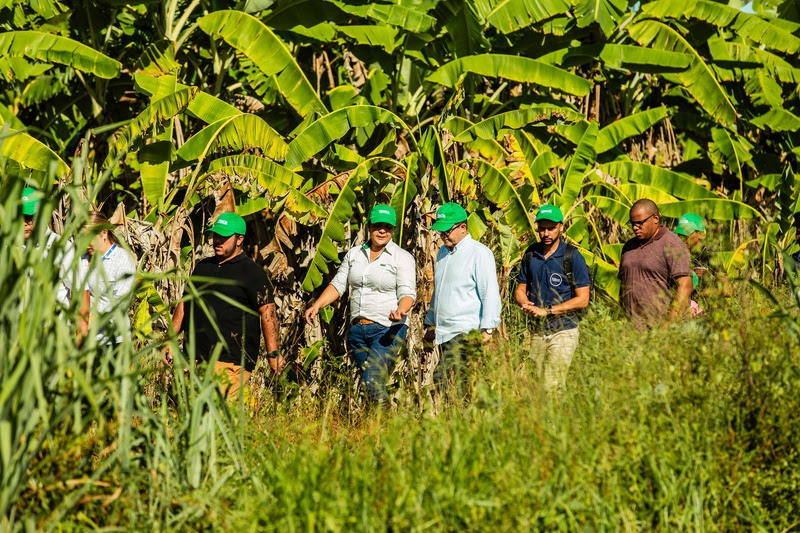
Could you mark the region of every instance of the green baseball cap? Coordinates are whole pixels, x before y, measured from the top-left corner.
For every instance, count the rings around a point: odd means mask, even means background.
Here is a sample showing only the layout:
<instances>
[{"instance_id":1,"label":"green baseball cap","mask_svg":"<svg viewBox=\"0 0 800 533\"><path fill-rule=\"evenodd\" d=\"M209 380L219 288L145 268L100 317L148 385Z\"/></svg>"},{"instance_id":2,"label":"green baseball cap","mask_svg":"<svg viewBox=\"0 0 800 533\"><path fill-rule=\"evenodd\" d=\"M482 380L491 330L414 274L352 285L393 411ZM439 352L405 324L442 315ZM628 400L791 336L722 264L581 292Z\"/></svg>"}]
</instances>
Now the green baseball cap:
<instances>
[{"instance_id":1,"label":"green baseball cap","mask_svg":"<svg viewBox=\"0 0 800 533\"><path fill-rule=\"evenodd\" d=\"M700 216L694 213L688 213L683 215L679 218L677 226L674 232L679 235L684 236L688 236L697 231L703 232L705 229L704 219Z\"/></svg>"},{"instance_id":2,"label":"green baseball cap","mask_svg":"<svg viewBox=\"0 0 800 533\"><path fill-rule=\"evenodd\" d=\"M369 218L369 222L373 224L384 223L396 226L397 220L396 212L391 206L384 204L376 204L371 211Z\"/></svg>"},{"instance_id":3,"label":"green baseball cap","mask_svg":"<svg viewBox=\"0 0 800 533\"><path fill-rule=\"evenodd\" d=\"M235 234L241 235L245 235L246 231L246 224L243 218L237 214L232 212L225 212L220 214L212 226L205 231L215 233L223 237L228 237Z\"/></svg>"},{"instance_id":4,"label":"green baseball cap","mask_svg":"<svg viewBox=\"0 0 800 533\"><path fill-rule=\"evenodd\" d=\"M448 231L455 225L463 222L467 220L468 216L465 210L459 205L452 202L448 202L441 206L436 213L436 221L431 227L432 230L439 231Z\"/></svg>"},{"instance_id":5,"label":"green baseball cap","mask_svg":"<svg viewBox=\"0 0 800 533\"><path fill-rule=\"evenodd\" d=\"M25 187L22 192L21 202L22 200L22 214L30 216L35 215L41 198L41 196L37 190L31 187Z\"/></svg>"},{"instance_id":6,"label":"green baseball cap","mask_svg":"<svg viewBox=\"0 0 800 533\"><path fill-rule=\"evenodd\" d=\"M539 209L536 216L535 221L546 220L558 223L563 223L564 219L563 215L560 209L556 206L552 204L543 204Z\"/></svg>"}]
</instances>

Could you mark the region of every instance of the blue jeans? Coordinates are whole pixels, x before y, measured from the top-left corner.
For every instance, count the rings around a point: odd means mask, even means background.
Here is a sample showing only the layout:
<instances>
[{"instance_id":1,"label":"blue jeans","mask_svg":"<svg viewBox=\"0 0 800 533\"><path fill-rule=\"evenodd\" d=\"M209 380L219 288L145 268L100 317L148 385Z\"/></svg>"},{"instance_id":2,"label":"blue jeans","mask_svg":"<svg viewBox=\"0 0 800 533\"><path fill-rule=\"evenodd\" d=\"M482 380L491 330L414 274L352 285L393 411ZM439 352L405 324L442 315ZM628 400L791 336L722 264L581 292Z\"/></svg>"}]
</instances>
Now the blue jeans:
<instances>
[{"instance_id":1,"label":"blue jeans","mask_svg":"<svg viewBox=\"0 0 800 533\"><path fill-rule=\"evenodd\" d=\"M398 324L388 327L378 324L356 325L350 328L348 342L368 393L369 398L374 401L382 402L388 399L386 384L398 354L405 342L408 327L404 324Z\"/></svg>"}]
</instances>

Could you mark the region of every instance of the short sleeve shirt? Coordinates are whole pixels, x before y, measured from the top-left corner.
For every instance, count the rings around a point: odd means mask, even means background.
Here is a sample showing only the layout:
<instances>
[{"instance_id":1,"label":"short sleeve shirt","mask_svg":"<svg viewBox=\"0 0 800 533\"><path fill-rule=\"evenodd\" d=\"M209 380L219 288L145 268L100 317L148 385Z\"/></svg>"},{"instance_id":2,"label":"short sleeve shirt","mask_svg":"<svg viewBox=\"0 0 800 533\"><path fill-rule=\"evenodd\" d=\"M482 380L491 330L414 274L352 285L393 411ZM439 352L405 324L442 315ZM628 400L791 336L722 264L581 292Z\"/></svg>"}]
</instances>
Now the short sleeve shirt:
<instances>
[{"instance_id":1,"label":"short sleeve shirt","mask_svg":"<svg viewBox=\"0 0 800 533\"><path fill-rule=\"evenodd\" d=\"M674 280L681 277L692 276L690 251L677 235L662 226L653 238L644 242L635 238L628 241L623 247L619 273L619 277L622 282L621 302L624 308L638 326L643 326L654 321L661 321L667 317L673 297Z\"/></svg>"},{"instance_id":2,"label":"short sleeve shirt","mask_svg":"<svg viewBox=\"0 0 800 533\"><path fill-rule=\"evenodd\" d=\"M563 270L563 260L567 245L563 239L554 253L545 259L542 245L537 243L529 247L523 258L517 281L527 285L527 298L538 307L546 307L561 303L574 297L571 285ZM578 324L578 317L573 313L547 316L541 323L541 328L546 331L553 332L577 328ZM583 256L576 250L573 256L572 274L575 288L588 287L591 283L589 269Z\"/></svg>"},{"instance_id":3,"label":"short sleeve shirt","mask_svg":"<svg viewBox=\"0 0 800 533\"><path fill-rule=\"evenodd\" d=\"M183 329L190 333L192 321L194 322L194 342L195 356L204 359L210 357L218 343L223 345L218 361L241 365L243 356L245 370L254 370L259 353L261 328L261 318L258 311L262 306L273 302L273 287L264 270L245 254L241 254L223 263L215 256L200 261L192 274L196 277L214 278L214 281L195 281L195 288L202 293L200 299L207 309L208 313L194 300L187 304L187 311L184 316ZM248 314L230 301L234 302L254 312ZM213 323L219 328L219 334L214 330ZM186 293L191 294L187 286Z\"/></svg>"}]
</instances>

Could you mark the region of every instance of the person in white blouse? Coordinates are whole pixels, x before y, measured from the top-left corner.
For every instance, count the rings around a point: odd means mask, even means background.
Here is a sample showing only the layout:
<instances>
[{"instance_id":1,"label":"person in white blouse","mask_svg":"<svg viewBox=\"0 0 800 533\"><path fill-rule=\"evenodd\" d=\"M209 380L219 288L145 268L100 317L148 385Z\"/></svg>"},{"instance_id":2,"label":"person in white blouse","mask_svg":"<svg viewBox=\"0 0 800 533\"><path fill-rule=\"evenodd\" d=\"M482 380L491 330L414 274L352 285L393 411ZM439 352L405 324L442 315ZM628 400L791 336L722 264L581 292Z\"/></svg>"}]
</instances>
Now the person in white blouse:
<instances>
[{"instance_id":1,"label":"person in white blouse","mask_svg":"<svg viewBox=\"0 0 800 533\"><path fill-rule=\"evenodd\" d=\"M82 319L79 325L80 336L85 337L89 329L89 320L93 318L101 319L97 340L104 344L119 344L123 342L123 333L130 329L130 323L114 324L110 316L106 321L103 316L113 311L120 302L129 303L135 280L136 265L130 253L120 246L120 242L112 230L114 226L103 214L94 211L89 214L88 229L96 233L86 252L81 258L78 278L81 282L75 286L85 288L81 311Z\"/></svg>"},{"instance_id":2,"label":"person in white blouse","mask_svg":"<svg viewBox=\"0 0 800 533\"><path fill-rule=\"evenodd\" d=\"M305 313L306 322L312 324L320 309L334 302L350 289L351 326L348 337L348 343L358 367L369 398L375 402L384 403L389 400L386 384L398 353L405 341L407 331L406 316L416 299L416 265L413 256L392 241L397 218L394 209L388 205L378 204L371 210L368 228L369 239L364 245L354 247L347 252L336 275L317 300Z\"/></svg>"}]
</instances>

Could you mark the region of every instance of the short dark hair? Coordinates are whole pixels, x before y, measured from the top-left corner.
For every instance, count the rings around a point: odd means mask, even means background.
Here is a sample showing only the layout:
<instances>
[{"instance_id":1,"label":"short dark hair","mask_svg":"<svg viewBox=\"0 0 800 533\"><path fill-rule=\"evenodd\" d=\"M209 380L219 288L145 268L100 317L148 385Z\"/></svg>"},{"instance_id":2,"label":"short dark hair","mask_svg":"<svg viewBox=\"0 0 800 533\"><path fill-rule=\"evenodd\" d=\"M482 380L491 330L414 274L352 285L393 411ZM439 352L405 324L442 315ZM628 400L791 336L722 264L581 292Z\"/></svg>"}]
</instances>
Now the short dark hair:
<instances>
[{"instance_id":1,"label":"short dark hair","mask_svg":"<svg viewBox=\"0 0 800 533\"><path fill-rule=\"evenodd\" d=\"M649 214L660 215L659 208L655 202L646 198L644 198L637 201L631 206L630 210L631 212L636 209L640 209L645 210L645 212Z\"/></svg>"}]
</instances>

